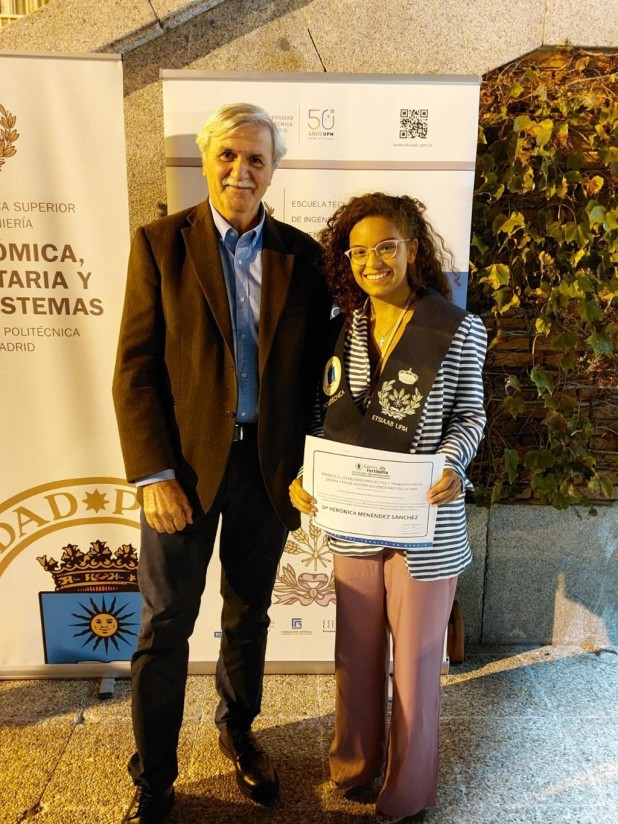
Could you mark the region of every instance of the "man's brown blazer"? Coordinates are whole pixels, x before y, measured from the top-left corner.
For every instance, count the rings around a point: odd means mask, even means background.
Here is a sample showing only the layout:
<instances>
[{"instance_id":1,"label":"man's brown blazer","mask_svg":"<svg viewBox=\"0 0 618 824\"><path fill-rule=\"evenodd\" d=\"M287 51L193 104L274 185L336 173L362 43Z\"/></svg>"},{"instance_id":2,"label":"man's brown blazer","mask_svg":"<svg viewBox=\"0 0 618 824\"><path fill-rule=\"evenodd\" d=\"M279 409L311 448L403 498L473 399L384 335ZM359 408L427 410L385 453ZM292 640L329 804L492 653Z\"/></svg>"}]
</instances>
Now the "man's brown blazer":
<instances>
[{"instance_id":1,"label":"man's brown blazer","mask_svg":"<svg viewBox=\"0 0 618 824\"><path fill-rule=\"evenodd\" d=\"M232 324L217 234L207 200L197 206L161 219L137 230L132 244L113 386L113 393L127 477L131 481L172 467L196 513L209 510L222 479L231 447L237 404L237 391ZM263 233L261 301L259 320L259 366L258 449L263 477L276 513L291 530L299 526L299 517L289 501L288 486L301 464L304 437L311 414L318 371L322 361L330 302L319 268L320 248L309 236L266 215Z\"/></svg>"}]
</instances>

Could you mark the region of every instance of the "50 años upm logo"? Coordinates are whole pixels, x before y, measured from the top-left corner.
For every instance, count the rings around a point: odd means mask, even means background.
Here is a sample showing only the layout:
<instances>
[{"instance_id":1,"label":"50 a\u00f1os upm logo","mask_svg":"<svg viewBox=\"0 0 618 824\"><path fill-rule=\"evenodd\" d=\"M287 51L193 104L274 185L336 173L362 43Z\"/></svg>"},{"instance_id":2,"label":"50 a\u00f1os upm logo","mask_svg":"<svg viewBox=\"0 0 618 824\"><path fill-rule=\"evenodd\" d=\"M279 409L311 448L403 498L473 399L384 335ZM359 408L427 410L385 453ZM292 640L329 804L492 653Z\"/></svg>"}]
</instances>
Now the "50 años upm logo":
<instances>
[{"instance_id":1,"label":"50 a\u00f1os upm logo","mask_svg":"<svg viewBox=\"0 0 618 824\"><path fill-rule=\"evenodd\" d=\"M141 600L137 585L137 548L139 507L134 488L121 479L92 477L64 480L41 485L24 491L0 504L0 583L14 563L27 573L19 575L19 586L24 586L24 600L31 596L36 605L36 593L28 589L28 573L32 571L31 582L37 563L49 574L55 590L38 592L45 657L45 663L66 663L129 660L136 646Z\"/></svg>"},{"instance_id":2,"label":"50 a\u00f1os upm logo","mask_svg":"<svg viewBox=\"0 0 618 824\"><path fill-rule=\"evenodd\" d=\"M333 140L335 136L335 108L313 108L307 110L307 135L310 140Z\"/></svg>"}]
</instances>

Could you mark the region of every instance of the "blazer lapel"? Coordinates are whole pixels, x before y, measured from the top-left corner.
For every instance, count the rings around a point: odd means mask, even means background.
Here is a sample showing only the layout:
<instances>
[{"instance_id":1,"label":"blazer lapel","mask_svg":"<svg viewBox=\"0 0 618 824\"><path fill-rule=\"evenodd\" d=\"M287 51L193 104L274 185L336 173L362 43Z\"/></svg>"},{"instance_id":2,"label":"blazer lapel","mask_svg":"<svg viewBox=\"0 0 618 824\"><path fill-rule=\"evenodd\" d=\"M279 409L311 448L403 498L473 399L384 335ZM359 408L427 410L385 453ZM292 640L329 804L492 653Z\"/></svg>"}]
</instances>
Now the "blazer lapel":
<instances>
[{"instance_id":1,"label":"blazer lapel","mask_svg":"<svg viewBox=\"0 0 618 824\"><path fill-rule=\"evenodd\" d=\"M294 262L294 255L287 251L281 239L276 223L267 214L263 231L262 260L262 277L260 303L259 342L259 374L262 375L269 356L281 315L287 299Z\"/></svg>"},{"instance_id":2,"label":"blazer lapel","mask_svg":"<svg viewBox=\"0 0 618 824\"><path fill-rule=\"evenodd\" d=\"M217 325L230 352L234 356L234 346L232 325L227 290L221 260L217 230L212 219L212 215L208 201L203 201L188 216L189 227L182 230L189 260Z\"/></svg>"}]
</instances>

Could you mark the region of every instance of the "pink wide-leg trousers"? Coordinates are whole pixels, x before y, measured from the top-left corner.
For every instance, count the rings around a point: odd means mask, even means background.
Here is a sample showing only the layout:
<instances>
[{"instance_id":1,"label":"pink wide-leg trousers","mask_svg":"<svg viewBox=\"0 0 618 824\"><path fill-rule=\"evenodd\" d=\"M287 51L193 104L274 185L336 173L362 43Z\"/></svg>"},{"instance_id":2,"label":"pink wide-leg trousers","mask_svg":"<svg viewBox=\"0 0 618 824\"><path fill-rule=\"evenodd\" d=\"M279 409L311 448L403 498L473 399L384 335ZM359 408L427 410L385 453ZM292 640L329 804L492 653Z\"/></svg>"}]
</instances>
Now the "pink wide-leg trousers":
<instances>
[{"instance_id":1,"label":"pink wide-leg trousers","mask_svg":"<svg viewBox=\"0 0 618 824\"><path fill-rule=\"evenodd\" d=\"M386 549L381 554L362 557L333 555L337 596L335 661L336 667L335 733L329 756L331 779L342 788L358 787L384 774L383 784L377 801L377 810L391 816L413 815L425 807L436 804L440 702L440 676L445 634L456 588L457 577L433 581L420 581L410 577L402 553ZM389 661L389 631L393 641L393 691L390 726L387 730L387 713Z\"/></svg>"}]
</instances>

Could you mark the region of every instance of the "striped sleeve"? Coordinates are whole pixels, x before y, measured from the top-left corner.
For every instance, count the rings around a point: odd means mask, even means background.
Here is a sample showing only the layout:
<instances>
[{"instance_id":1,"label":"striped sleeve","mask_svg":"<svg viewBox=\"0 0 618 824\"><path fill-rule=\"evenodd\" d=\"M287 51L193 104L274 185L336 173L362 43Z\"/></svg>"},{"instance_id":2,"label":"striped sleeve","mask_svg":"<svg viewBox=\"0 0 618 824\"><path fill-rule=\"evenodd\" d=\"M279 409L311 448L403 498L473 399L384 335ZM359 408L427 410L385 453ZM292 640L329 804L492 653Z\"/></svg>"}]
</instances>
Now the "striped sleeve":
<instances>
[{"instance_id":1,"label":"striped sleeve","mask_svg":"<svg viewBox=\"0 0 618 824\"><path fill-rule=\"evenodd\" d=\"M413 446L413 451L422 453L428 451L445 455L447 466L455 470L466 484L466 470L476 453L482 437L486 421L482 375L482 371L486 349L486 330L480 318L468 314L458 329L428 397L419 429L417 441Z\"/></svg>"}]
</instances>

